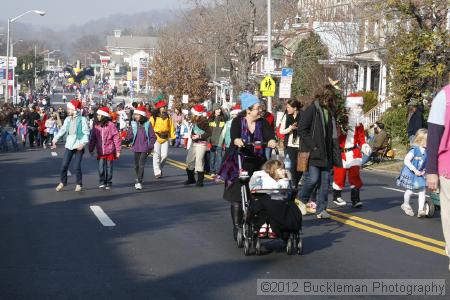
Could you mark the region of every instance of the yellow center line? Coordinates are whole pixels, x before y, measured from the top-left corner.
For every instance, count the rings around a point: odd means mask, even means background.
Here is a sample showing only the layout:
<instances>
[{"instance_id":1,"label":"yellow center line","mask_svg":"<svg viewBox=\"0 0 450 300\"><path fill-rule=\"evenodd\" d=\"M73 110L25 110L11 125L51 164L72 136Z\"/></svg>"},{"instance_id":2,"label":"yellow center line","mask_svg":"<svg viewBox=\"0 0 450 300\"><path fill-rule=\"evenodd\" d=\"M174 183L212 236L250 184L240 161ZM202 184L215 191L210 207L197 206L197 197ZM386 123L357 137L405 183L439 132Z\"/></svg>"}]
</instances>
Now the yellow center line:
<instances>
[{"instance_id":1,"label":"yellow center line","mask_svg":"<svg viewBox=\"0 0 450 300\"><path fill-rule=\"evenodd\" d=\"M444 249L436 247L406 238L392 233L387 232L371 227L356 222L348 219L344 219L336 216L331 216L331 220L332 219L341 223L358 228L362 230L370 232L403 243L419 248L439 254L445 256L447 256Z\"/></svg>"},{"instance_id":2,"label":"yellow center line","mask_svg":"<svg viewBox=\"0 0 450 300\"><path fill-rule=\"evenodd\" d=\"M431 238L411 232L400 229L366 219L345 213L331 209L327 209L328 212L342 216L347 218L351 220L357 221L383 229L387 230L412 238L425 242L432 244L434 244L438 246L445 247L445 242Z\"/></svg>"},{"instance_id":3,"label":"yellow center line","mask_svg":"<svg viewBox=\"0 0 450 300\"><path fill-rule=\"evenodd\" d=\"M439 246L445 247L445 242L414 233L380 223L331 209L327 209L327 211L336 215L331 215L331 219L344 224L378 235L415 247L419 248L445 256L447 256L445 249L426 244L418 241L425 242ZM180 169L184 169L188 166L181 162L167 158L168 163ZM381 229L374 228L360 223L364 223ZM207 178L212 180L212 176L204 176ZM398 235L390 232L395 232L404 236ZM389 232L381 230L380 229L391 231ZM409 239L413 238L417 240Z\"/></svg>"}]
</instances>

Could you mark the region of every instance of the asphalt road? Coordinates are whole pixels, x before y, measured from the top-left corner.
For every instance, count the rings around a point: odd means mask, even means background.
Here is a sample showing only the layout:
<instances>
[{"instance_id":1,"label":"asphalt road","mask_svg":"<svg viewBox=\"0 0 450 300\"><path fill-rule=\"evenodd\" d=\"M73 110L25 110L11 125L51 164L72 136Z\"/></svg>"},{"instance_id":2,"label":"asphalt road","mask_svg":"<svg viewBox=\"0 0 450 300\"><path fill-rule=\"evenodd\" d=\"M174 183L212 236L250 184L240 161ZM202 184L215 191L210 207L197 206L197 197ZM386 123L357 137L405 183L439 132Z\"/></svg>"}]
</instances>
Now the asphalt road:
<instances>
[{"instance_id":1,"label":"asphalt road","mask_svg":"<svg viewBox=\"0 0 450 300\"><path fill-rule=\"evenodd\" d=\"M450 279L448 259L443 253L443 239L439 215L431 219L419 219L404 215L400 209L403 193L394 190L394 178L383 174L364 172L363 177L366 185L362 193L364 207L357 211L351 208L334 209L332 220L318 220L311 216L305 217L303 227L304 254L300 256L286 256L282 242L272 241L264 243L264 255L245 257L242 249L237 248L232 238L229 206L221 198L223 186L208 182L204 188L183 187L185 176L182 164L173 162L165 167L163 179L157 180L152 177L151 159L147 161L144 190L134 191L133 158L128 149L115 165L112 191L99 190L96 159L86 154L83 163L84 177L84 192L74 193L74 176L69 178L69 185L63 192L55 193L63 149L60 145L57 157L52 157L49 150L28 150L23 152L0 154L0 299L256 299L256 279L354 279L394 279L415 278ZM116 226L104 227L90 207L99 206ZM170 158L183 163L185 155L184 150L170 148ZM297 297L279 297L286 300ZM349 192L345 192L344 197L349 198Z\"/></svg>"}]
</instances>

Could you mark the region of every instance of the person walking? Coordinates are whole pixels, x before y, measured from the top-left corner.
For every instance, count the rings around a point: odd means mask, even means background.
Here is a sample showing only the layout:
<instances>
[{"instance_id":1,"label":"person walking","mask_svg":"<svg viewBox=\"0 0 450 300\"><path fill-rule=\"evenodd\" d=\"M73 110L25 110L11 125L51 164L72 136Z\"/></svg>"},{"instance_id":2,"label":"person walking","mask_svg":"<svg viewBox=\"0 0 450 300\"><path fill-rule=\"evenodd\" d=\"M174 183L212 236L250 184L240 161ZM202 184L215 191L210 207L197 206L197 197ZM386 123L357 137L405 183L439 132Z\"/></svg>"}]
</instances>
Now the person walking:
<instances>
[{"instance_id":1,"label":"person walking","mask_svg":"<svg viewBox=\"0 0 450 300\"><path fill-rule=\"evenodd\" d=\"M225 186L223 198L230 202L231 215L233 226L233 236L236 241L238 229L242 226L242 212L241 183L238 177L239 173L238 157L240 149L246 153L245 157L242 164L242 169L247 171L249 176L252 176L254 172L260 170L262 166L266 161L266 146L273 149L277 146L273 127L269 125L268 121L261 116L262 111L261 102L256 96L249 93L242 93L240 97L241 99L242 112L232 121L230 133L231 137L232 145L219 173L220 178L224 180Z\"/></svg>"},{"instance_id":2,"label":"person walking","mask_svg":"<svg viewBox=\"0 0 450 300\"><path fill-rule=\"evenodd\" d=\"M303 204L309 201L311 194L317 185L317 206L316 211L318 219L331 218L326 210L328 202L328 194L330 182L330 172L334 165L342 168L342 161L340 153L334 155L334 150L338 144L337 128L335 116L335 104L337 99L335 89L332 85L326 85L320 93L316 94L314 102L303 112L299 125L299 134L302 141L300 151L310 153L308 170L304 175L305 177L304 184L300 193L300 199Z\"/></svg>"},{"instance_id":3,"label":"person walking","mask_svg":"<svg viewBox=\"0 0 450 300\"><path fill-rule=\"evenodd\" d=\"M297 188L300 180L302 176L302 172L297 172L297 160L299 148L298 124L300 120L301 116L301 110L302 106L300 102L294 99L292 99L287 102L286 109L286 115L283 119L280 126L280 133L285 135L285 146L286 156L289 156L291 163L291 169L289 170L292 177L293 185L294 188Z\"/></svg>"},{"instance_id":4,"label":"person walking","mask_svg":"<svg viewBox=\"0 0 450 300\"><path fill-rule=\"evenodd\" d=\"M230 114L230 118L226 123L222 131L222 133L220 139L220 144L224 144L225 148L225 156L227 152L228 153L232 143L231 138L231 126L232 122L241 112L241 106L239 103L231 108Z\"/></svg>"},{"instance_id":5,"label":"person walking","mask_svg":"<svg viewBox=\"0 0 450 300\"><path fill-rule=\"evenodd\" d=\"M40 115L36 111L36 109L34 105L30 105L29 111L27 115L27 122L26 122L28 127L27 130L29 140L30 148L34 148L35 139L36 139L38 131L38 123L40 119Z\"/></svg>"},{"instance_id":6,"label":"person walking","mask_svg":"<svg viewBox=\"0 0 450 300\"><path fill-rule=\"evenodd\" d=\"M94 127L91 133L89 144L89 151L92 156L95 148L97 152L97 154L99 177L99 188L101 189L105 188L107 190L111 189L113 173L113 161L119 158L121 153L121 141L117 127L111 120L111 115L108 107L102 107L97 110L97 122L94 123Z\"/></svg>"},{"instance_id":7,"label":"person walking","mask_svg":"<svg viewBox=\"0 0 450 300\"><path fill-rule=\"evenodd\" d=\"M149 121L147 116L148 116L147 110L142 106L134 108L133 115L133 120L127 134L127 140L131 146L131 149L134 153L135 171L136 175L135 190L142 190L142 186L145 166L146 161L151 152L154 148L156 137L153 127Z\"/></svg>"},{"instance_id":8,"label":"person walking","mask_svg":"<svg viewBox=\"0 0 450 300\"><path fill-rule=\"evenodd\" d=\"M439 189L440 205L440 211L443 233L446 244L446 254L450 257L450 85L447 85L437 94L433 101L428 119L427 155L428 154L427 174L426 178L428 188L435 192ZM449 268L450 271L450 263Z\"/></svg>"},{"instance_id":9,"label":"person walking","mask_svg":"<svg viewBox=\"0 0 450 300\"><path fill-rule=\"evenodd\" d=\"M163 176L162 170L168 155L169 139L175 139L175 129L172 120L167 111L167 103L162 100L155 104L155 110L152 115L150 119L151 124L155 133L157 137L157 140L154 146L153 157L153 167L155 178L159 179Z\"/></svg>"},{"instance_id":10,"label":"person walking","mask_svg":"<svg viewBox=\"0 0 450 300\"><path fill-rule=\"evenodd\" d=\"M222 163L223 153L223 140L219 139L225 126L226 119L222 110L216 102L213 107L212 115L209 119L209 126L211 130L210 145L210 172L211 176L215 176L218 172L220 168Z\"/></svg>"},{"instance_id":11,"label":"person walking","mask_svg":"<svg viewBox=\"0 0 450 300\"><path fill-rule=\"evenodd\" d=\"M200 103L191 109L193 117L193 127L191 133L191 141L186 160L187 168L186 170L188 179L185 181L185 185L195 184L196 182L197 187L204 187L204 175L205 155L208 148L208 140L211 136L211 129L205 116L205 108ZM197 180L195 180L195 171L197 174Z\"/></svg>"},{"instance_id":12,"label":"person walking","mask_svg":"<svg viewBox=\"0 0 450 300\"><path fill-rule=\"evenodd\" d=\"M172 120L174 124L175 130L175 139L173 142L173 146L177 147L176 148L180 147L182 138L181 129L183 123L184 117L179 107L176 107L172 116Z\"/></svg>"},{"instance_id":13,"label":"person walking","mask_svg":"<svg viewBox=\"0 0 450 300\"><path fill-rule=\"evenodd\" d=\"M81 108L81 102L74 99L67 103L67 110L68 116L65 120L63 125L56 136L53 139L52 149L56 149L56 144L60 138L67 134L65 146L65 151L61 169L60 182L56 188L56 191L61 191L67 184L67 173L69 165L74 157L74 167L76 174L76 185L75 192L82 192L82 173L81 164L84 153L84 149L89 141L89 126L86 118L80 114Z\"/></svg>"}]
</instances>

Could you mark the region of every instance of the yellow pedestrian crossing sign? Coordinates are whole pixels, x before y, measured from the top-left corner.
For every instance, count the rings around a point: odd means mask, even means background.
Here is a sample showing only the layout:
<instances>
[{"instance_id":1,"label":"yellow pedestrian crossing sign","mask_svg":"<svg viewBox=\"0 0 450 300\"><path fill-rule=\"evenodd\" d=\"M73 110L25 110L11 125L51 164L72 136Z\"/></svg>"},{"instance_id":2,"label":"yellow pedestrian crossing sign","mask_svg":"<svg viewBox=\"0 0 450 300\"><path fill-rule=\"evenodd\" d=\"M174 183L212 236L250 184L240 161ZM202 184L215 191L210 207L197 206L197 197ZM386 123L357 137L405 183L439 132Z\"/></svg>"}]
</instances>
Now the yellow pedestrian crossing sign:
<instances>
[{"instance_id":1,"label":"yellow pedestrian crossing sign","mask_svg":"<svg viewBox=\"0 0 450 300\"><path fill-rule=\"evenodd\" d=\"M275 94L276 87L275 82L272 78L271 76L267 76L261 81L260 86L260 91L262 92L263 96L269 97L273 97Z\"/></svg>"}]
</instances>

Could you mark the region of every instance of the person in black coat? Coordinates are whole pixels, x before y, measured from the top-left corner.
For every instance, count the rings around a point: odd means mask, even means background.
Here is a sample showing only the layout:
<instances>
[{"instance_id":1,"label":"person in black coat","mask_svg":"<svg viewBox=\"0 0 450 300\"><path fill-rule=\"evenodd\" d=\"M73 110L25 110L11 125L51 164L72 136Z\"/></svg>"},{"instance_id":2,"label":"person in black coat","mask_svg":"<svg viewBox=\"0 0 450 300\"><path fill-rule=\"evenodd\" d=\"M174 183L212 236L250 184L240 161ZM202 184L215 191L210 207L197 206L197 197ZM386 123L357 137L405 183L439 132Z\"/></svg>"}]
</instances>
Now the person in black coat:
<instances>
[{"instance_id":1,"label":"person in black coat","mask_svg":"<svg viewBox=\"0 0 450 300\"><path fill-rule=\"evenodd\" d=\"M408 125L407 130L408 137L411 144L412 144L414 137L416 133L419 129L426 128L426 126L423 115L423 106L419 105L417 101L412 100L409 105Z\"/></svg>"},{"instance_id":2,"label":"person in black coat","mask_svg":"<svg viewBox=\"0 0 450 300\"><path fill-rule=\"evenodd\" d=\"M308 171L304 173L305 178L303 187L300 194L300 200L304 203L308 201L315 187L317 186L317 218L329 218L330 216L326 211L328 200L328 192L330 180L330 172L333 166L339 164L340 158L340 153L336 150L338 147L335 105L336 101L336 90L330 85L326 85L321 93L315 95L315 101L303 112L299 124L299 134L301 141L300 152L310 152Z\"/></svg>"}]
</instances>

